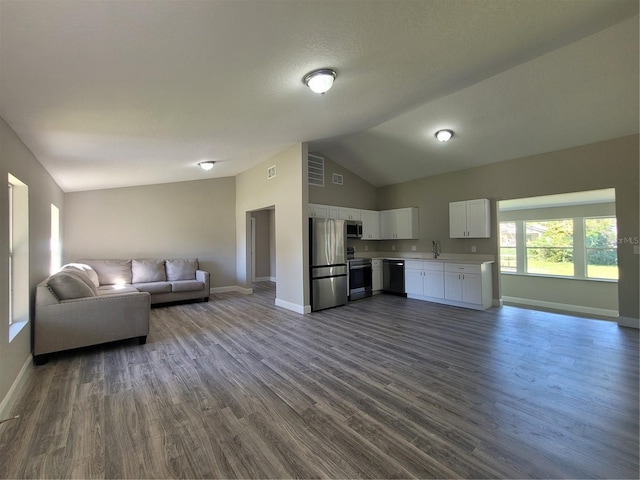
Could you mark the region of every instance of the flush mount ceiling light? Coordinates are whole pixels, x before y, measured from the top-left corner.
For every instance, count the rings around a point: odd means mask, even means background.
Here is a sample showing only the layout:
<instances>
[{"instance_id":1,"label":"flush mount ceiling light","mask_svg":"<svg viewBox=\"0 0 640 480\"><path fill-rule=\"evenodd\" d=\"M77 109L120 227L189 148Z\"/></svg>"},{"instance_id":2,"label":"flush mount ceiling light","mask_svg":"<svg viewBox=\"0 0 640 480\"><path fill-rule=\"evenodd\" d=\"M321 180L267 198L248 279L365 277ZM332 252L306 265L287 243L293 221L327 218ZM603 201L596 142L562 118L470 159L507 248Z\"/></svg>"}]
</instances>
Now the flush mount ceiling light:
<instances>
[{"instance_id":1,"label":"flush mount ceiling light","mask_svg":"<svg viewBox=\"0 0 640 480\"><path fill-rule=\"evenodd\" d=\"M208 171L212 169L215 163L214 161L202 161L204 162L199 162L198 164L203 170Z\"/></svg>"},{"instance_id":2,"label":"flush mount ceiling light","mask_svg":"<svg viewBox=\"0 0 640 480\"><path fill-rule=\"evenodd\" d=\"M303 79L303 81L313 92L323 94L331 88L337 75L335 71L331 69L320 69L308 73Z\"/></svg>"},{"instance_id":3,"label":"flush mount ceiling light","mask_svg":"<svg viewBox=\"0 0 640 480\"><path fill-rule=\"evenodd\" d=\"M435 133L436 138L441 142L445 142L449 141L452 137L454 133L452 130L444 129L440 130Z\"/></svg>"}]
</instances>

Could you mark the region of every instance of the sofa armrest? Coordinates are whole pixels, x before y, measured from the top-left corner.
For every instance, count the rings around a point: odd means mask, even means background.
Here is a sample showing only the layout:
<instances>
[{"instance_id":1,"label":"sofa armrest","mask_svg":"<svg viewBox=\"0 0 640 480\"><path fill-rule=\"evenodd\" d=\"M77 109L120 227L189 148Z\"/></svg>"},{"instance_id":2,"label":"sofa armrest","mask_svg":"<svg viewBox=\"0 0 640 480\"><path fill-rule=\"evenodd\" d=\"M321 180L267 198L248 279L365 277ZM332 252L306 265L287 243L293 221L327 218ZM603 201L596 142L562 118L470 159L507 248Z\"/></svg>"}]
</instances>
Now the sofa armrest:
<instances>
[{"instance_id":1,"label":"sofa armrest","mask_svg":"<svg viewBox=\"0 0 640 480\"><path fill-rule=\"evenodd\" d=\"M149 330L150 296L148 292L136 292L65 300L55 304L37 306L35 314L34 356L48 353L148 335Z\"/></svg>"},{"instance_id":2,"label":"sofa armrest","mask_svg":"<svg viewBox=\"0 0 640 480\"><path fill-rule=\"evenodd\" d=\"M200 281L204 283L204 288L205 298L208 298L210 294L210 273L206 271L197 269L199 270L196 270L196 280Z\"/></svg>"}]
</instances>

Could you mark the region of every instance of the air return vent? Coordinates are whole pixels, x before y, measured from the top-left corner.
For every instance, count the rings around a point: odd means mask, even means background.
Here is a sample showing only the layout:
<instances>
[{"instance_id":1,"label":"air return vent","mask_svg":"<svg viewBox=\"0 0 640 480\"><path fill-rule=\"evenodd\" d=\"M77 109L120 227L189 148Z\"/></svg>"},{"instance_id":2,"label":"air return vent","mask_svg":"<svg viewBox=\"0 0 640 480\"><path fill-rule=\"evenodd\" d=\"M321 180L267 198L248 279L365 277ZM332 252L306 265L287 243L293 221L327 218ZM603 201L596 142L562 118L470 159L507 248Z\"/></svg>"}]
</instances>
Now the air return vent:
<instances>
[{"instance_id":1,"label":"air return vent","mask_svg":"<svg viewBox=\"0 0 640 480\"><path fill-rule=\"evenodd\" d=\"M324 187L324 158L314 155L308 154L308 184L311 185Z\"/></svg>"}]
</instances>

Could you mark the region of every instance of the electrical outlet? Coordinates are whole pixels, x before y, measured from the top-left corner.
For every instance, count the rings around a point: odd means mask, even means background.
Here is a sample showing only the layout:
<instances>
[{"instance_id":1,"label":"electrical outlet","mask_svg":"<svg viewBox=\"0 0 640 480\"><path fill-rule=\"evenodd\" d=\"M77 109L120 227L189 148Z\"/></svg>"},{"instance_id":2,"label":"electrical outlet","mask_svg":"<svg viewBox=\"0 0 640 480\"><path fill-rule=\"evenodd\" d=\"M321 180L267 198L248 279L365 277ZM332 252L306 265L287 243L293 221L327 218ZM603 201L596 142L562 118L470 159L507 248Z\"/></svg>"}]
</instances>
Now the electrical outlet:
<instances>
[{"instance_id":1,"label":"electrical outlet","mask_svg":"<svg viewBox=\"0 0 640 480\"><path fill-rule=\"evenodd\" d=\"M634 245L634 254L638 255L639 253L640 255L640 245Z\"/></svg>"},{"instance_id":2,"label":"electrical outlet","mask_svg":"<svg viewBox=\"0 0 640 480\"><path fill-rule=\"evenodd\" d=\"M476 246L471 246L471 251L472 253L476 253Z\"/></svg>"},{"instance_id":3,"label":"electrical outlet","mask_svg":"<svg viewBox=\"0 0 640 480\"><path fill-rule=\"evenodd\" d=\"M416 246L414 245L411 246L411 251L415 251L414 252L416 251Z\"/></svg>"},{"instance_id":4,"label":"electrical outlet","mask_svg":"<svg viewBox=\"0 0 640 480\"><path fill-rule=\"evenodd\" d=\"M391 248L392 251L395 251L395 245L392 245Z\"/></svg>"}]
</instances>

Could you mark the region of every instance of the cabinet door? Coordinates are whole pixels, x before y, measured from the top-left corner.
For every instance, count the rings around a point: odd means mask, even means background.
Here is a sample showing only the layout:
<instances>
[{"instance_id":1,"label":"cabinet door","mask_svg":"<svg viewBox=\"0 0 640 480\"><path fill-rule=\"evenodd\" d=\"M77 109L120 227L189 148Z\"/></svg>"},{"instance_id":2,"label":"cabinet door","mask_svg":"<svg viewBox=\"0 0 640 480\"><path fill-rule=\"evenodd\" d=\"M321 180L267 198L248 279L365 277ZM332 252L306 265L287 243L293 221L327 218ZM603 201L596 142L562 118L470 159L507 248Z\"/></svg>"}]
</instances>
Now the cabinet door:
<instances>
[{"instance_id":1,"label":"cabinet door","mask_svg":"<svg viewBox=\"0 0 640 480\"><path fill-rule=\"evenodd\" d=\"M423 270L405 269L405 290L407 294L423 295Z\"/></svg>"},{"instance_id":2,"label":"cabinet door","mask_svg":"<svg viewBox=\"0 0 640 480\"><path fill-rule=\"evenodd\" d=\"M450 272L445 272L444 277L445 282L444 289L445 299L458 301L462 301L462 274Z\"/></svg>"},{"instance_id":3,"label":"cabinet door","mask_svg":"<svg viewBox=\"0 0 640 480\"><path fill-rule=\"evenodd\" d=\"M462 301L465 302L475 304L482 304L482 282L481 275L477 274L470 274L466 273L462 275Z\"/></svg>"},{"instance_id":4,"label":"cabinet door","mask_svg":"<svg viewBox=\"0 0 640 480\"><path fill-rule=\"evenodd\" d=\"M309 204L310 216L310 217L325 218L329 218L329 207L325 205L315 204Z\"/></svg>"},{"instance_id":5,"label":"cabinet door","mask_svg":"<svg viewBox=\"0 0 640 480\"><path fill-rule=\"evenodd\" d=\"M467 221L466 204L465 200L460 202L450 202L449 207L450 238L467 238Z\"/></svg>"},{"instance_id":6,"label":"cabinet door","mask_svg":"<svg viewBox=\"0 0 640 480\"><path fill-rule=\"evenodd\" d=\"M380 211L380 239L393 239L395 234L395 223L394 225L395 217L392 210L385 211Z\"/></svg>"},{"instance_id":7,"label":"cabinet door","mask_svg":"<svg viewBox=\"0 0 640 480\"><path fill-rule=\"evenodd\" d=\"M376 240L380 239L380 212L376 211L366 210L360 210L361 218L363 225L363 234L362 239L371 240Z\"/></svg>"},{"instance_id":8,"label":"cabinet door","mask_svg":"<svg viewBox=\"0 0 640 480\"><path fill-rule=\"evenodd\" d=\"M405 208L403 209L394 210L395 220L395 230L396 236L393 238L404 239L414 239L418 238L417 223L417 208Z\"/></svg>"},{"instance_id":9,"label":"cabinet door","mask_svg":"<svg viewBox=\"0 0 640 480\"><path fill-rule=\"evenodd\" d=\"M491 234L490 229L490 204L488 199L479 199L477 200L471 200L466 202L466 206L467 238L490 238Z\"/></svg>"},{"instance_id":10,"label":"cabinet door","mask_svg":"<svg viewBox=\"0 0 640 480\"><path fill-rule=\"evenodd\" d=\"M441 271L436 271L424 270L424 295L427 296L437 298L444 298L444 273Z\"/></svg>"},{"instance_id":11,"label":"cabinet door","mask_svg":"<svg viewBox=\"0 0 640 480\"><path fill-rule=\"evenodd\" d=\"M375 264L372 268L372 290L374 291L378 291L382 290L383 285L382 274L382 270L381 266L375 266Z\"/></svg>"},{"instance_id":12,"label":"cabinet door","mask_svg":"<svg viewBox=\"0 0 640 480\"><path fill-rule=\"evenodd\" d=\"M340 207L339 210L339 216L338 218L346 220L360 220L360 210L351 208Z\"/></svg>"}]
</instances>

